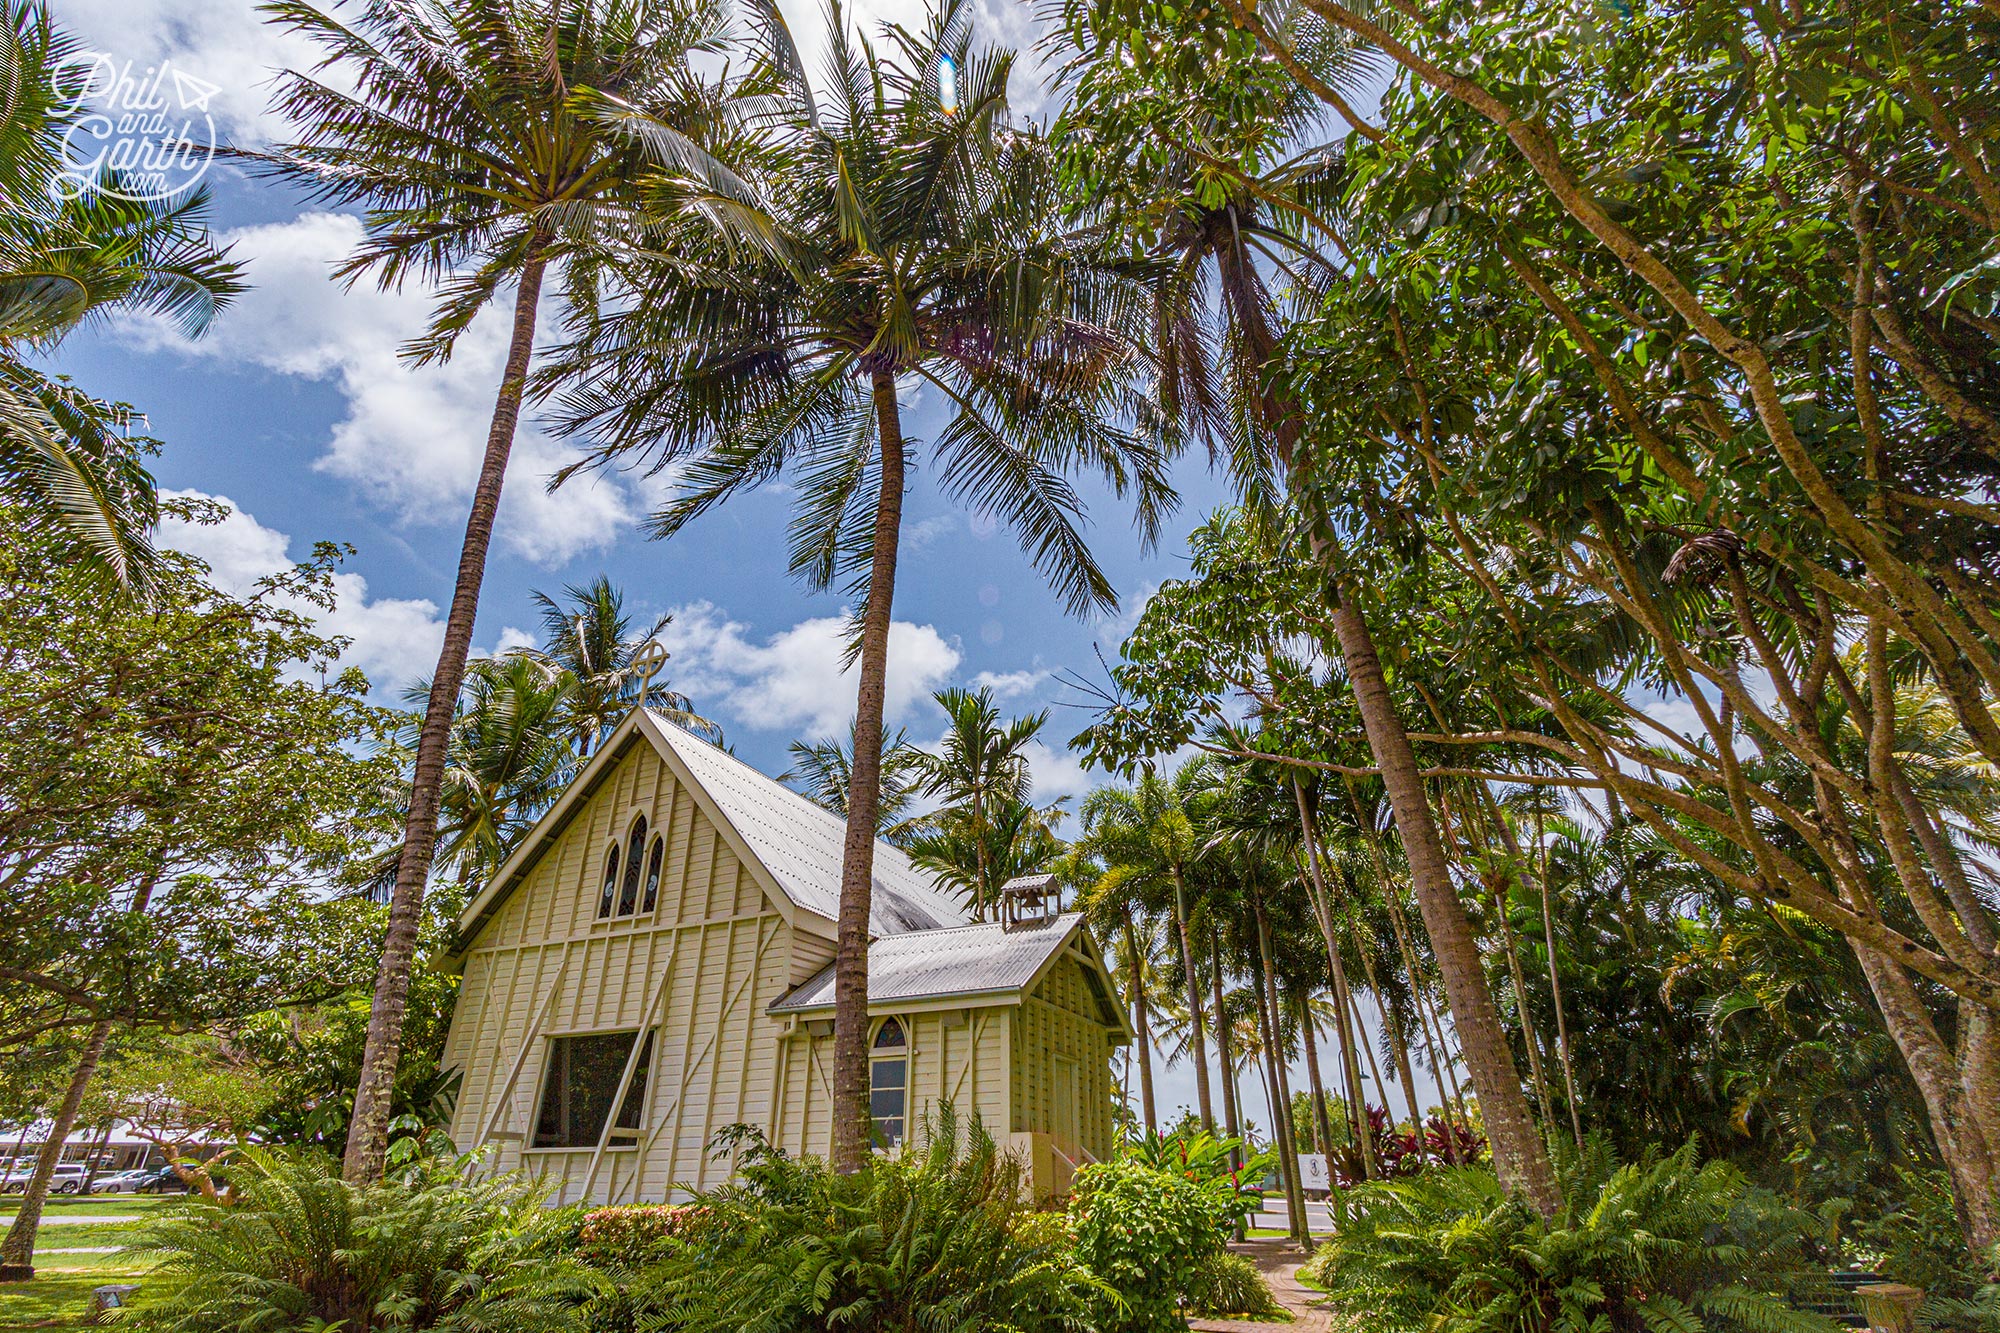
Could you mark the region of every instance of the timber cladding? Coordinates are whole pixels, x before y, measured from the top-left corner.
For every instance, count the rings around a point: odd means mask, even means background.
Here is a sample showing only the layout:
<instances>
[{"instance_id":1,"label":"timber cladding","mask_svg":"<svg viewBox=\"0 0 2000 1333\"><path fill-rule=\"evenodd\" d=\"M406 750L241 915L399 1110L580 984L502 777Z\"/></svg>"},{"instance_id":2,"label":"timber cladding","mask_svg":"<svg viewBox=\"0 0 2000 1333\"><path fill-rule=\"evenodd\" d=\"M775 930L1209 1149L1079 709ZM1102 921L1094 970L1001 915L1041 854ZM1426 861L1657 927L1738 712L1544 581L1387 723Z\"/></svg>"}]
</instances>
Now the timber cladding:
<instances>
[{"instance_id":1,"label":"timber cladding","mask_svg":"<svg viewBox=\"0 0 2000 1333\"><path fill-rule=\"evenodd\" d=\"M837 819L718 752L688 752L702 743L640 712L627 719L465 915L460 996L443 1059L462 1076L452 1135L461 1148L485 1150L495 1170L523 1170L550 1185L550 1203L659 1201L722 1183L734 1163L711 1158L710 1145L720 1129L750 1123L792 1153L826 1154L830 1131L831 1013L772 1006L822 985L834 951L832 923L789 886L806 871L837 885L838 863L817 864L800 848L839 846ZM901 1025L908 1123L913 1134L939 1100L980 1117L1002 1143L1046 1160L1052 1142L1065 1162L1110 1150L1110 1047L1127 1038L1121 1017L1092 1003L1108 983L1074 918L1052 919L1039 934L968 923L962 913L944 925L894 934L903 950L977 946L1005 958L1048 958L1031 981L959 995L944 991L871 1008ZM621 881L639 846L650 881L655 838L661 849L657 894L604 896L610 867ZM884 865L900 879L889 901L937 910L898 856ZM770 866L774 815L801 824L801 837L781 847L788 881Z\"/></svg>"}]
</instances>

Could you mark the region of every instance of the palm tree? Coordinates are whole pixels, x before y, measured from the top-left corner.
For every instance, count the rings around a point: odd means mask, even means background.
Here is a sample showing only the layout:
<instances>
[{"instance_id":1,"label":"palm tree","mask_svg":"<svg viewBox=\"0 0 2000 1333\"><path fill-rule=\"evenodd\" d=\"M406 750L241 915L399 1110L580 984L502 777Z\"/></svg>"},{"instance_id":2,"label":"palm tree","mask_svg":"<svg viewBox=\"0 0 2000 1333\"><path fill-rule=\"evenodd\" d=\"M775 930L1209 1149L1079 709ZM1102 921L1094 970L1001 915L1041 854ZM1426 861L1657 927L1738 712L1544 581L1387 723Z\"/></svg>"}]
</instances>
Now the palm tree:
<instances>
[{"instance_id":1,"label":"palm tree","mask_svg":"<svg viewBox=\"0 0 2000 1333\"><path fill-rule=\"evenodd\" d=\"M566 695L566 720L579 756L585 758L633 707L645 706L685 729L721 743L721 727L695 712L687 696L648 676L639 659L641 651L672 623L671 615L661 615L643 635L631 634L631 617L624 611L623 594L603 574L585 585L566 585L561 602L538 590L531 594L542 614L542 645L537 655L568 676L572 684Z\"/></svg>"},{"instance_id":2,"label":"palm tree","mask_svg":"<svg viewBox=\"0 0 2000 1333\"><path fill-rule=\"evenodd\" d=\"M918 750L908 741L906 733L900 730L882 741L876 817L878 835L897 847L905 847L925 830L926 816L906 816L916 799L915 769ZM777 780L790 783L811 800L845 819L853 784L852 723L847 744L831 737L814 741L796 740L789 745L793 765Z\"/></svg>"},{"instance_id":3,"label":"palm tree","mask_svg":"<svg viewBox=\"0 0 2000 1333\"><path fill-rule=\"evenodd\" d=\"M933 695L949 722L938 754L919 751L913 760L922 793L943 803L939 836L951 838L970 858L961 879L968 885L975 915L983 918L997 899L999 887L1007 878L1041 868L1034 858L1054 836L1047 826L1048 811L1037 811L1028 802L1032 786L1026 751L1048 720L1048 710L1002 724L990 687L971 691L954 686Z\"/></svg>"},{"instance_id":4,"label":"palm tree","mask_svg":"<svg viewBox=\"0 0 2000 1333\"><path fill-rule=\"evenodd\" d=\"M816 589L840 585L860 602L853 626L858 688L837 943L833 1163L856 1170L867 1153L866 958L889 639L905 493L914 456L900 416L906 389L923 385L946 414L930 445L935 480L952 499L1003 518L1074 612L1115 604L1115 593L1084 542L1075 476L1094 472L1121 496L1131 492L1148 539L1172 498L1161 452L1130 424L1146 408L1134 385L1139 360L1121 327L1134 319L1140 296L1096 251L1062 229L1055 164L1039 136L1007 125L1006 86L1012 54L970 50L971 8L954 3L919 35L889 26L890 59L854 38L840 9L829 10L829 93L822 101L805 78L784 20L767 7L768 74L783 104L777 157L754 204L673 176L659 182L660 223L680 244L669 258L638 257L621 275L633 299L594 321L565 357L580 386L564 395L563 425L595 441L594 462L636 457L656 467L679 462L679 494L653 521L655 536L672 536L719 503L784 474L797 490L791 568ZM934 73L945 58L958 70L956 106L941 102ZM708 263L687 259L695 234L709 238Z\"/></svg>"},{"instance_id":5,"label":"palm tree","mask_svg":"<svg viewBox=\"0 0 2000 1333\"><path fill-rule=\"evenodd\" d=\"M301 187L317 202L363 209L368 239L336 272L349 283L368 275L391 289L414 279L443 287L428 329L404 351L417 364L448 358L462 332L513 285L512 332L465 531L456 582L417 747L410 803L344 1165L345 1176L358 1184L380 1177L386 1150L389 1103L428 868L431 864L453 719L469 653L483 572L528 375L544 278L549 265L584 259L627 219L633 184L644 162L665 155L684 167L706 160L680 129L708 122L716 95L695 71L689 56L719 51L720 11L708 0L454 0L451 4L375 2L337 13L310 0L275 0L263 7L271 22L306 36L324 50L328 81L298 70L280 75L274 103L295 127L296 140L247 157L267 175ZM642 109L654 128L644 137L625 130L608 108ZM565 288L573 305L587 303L594 289L573 263Z\"/></svg>"},{"instance_id":6,"label":"palm tree","mask_svg":"<svg viewBox=\"0 0 2000 1333\"><path fill-rule=\"evenodd\" d=\"M208 193L199 187L174 200L127 200L114 173L88 188L59 187L66 136L78 123L86 66L75 61L79 48L34 0L0 0L0 491L18 504L27 521L57 524L82 556L118 581L143 587L152 558L147 533L156 513L153 483L128 432L134 418L128 408L98 400L62 378L45 375L22 359L28 351L49 352L76 328L118 313L146 312L165 316L187 337L199 336L242 286L238 266L207 232Z\"/></svg>"},{"instance_id":7,"label":"palm tree","mask_svg":"<svg viewBox=\"0 0 2000 1333\"><path fill-rule=\"evenodd\" d=\"M1131 62L1104 55L1131 39L1122 14L1101 30L1099 7L1075 2L1064 11L1083 75L1059 133L1101 156L1081 164L1086 204L1100 226L1144 223L1168 278L1160 288L1156 337L1164 375L1162 403L1225 457L1246 503L1268 510L1287 504L1281 527L1298 519L1327 578L1332 628L1369 747L1387 789L1415 891L1503 1178L1549 1217L1561 1199L1549 1155L1530 1111L1412 746L1359 599L1361 588L1334 526L1324 514L1299 413L1271 368L1279 348L1283 312L1264 275L1273 270L1302 290L1349 277L1329 264L1315 245L1339 240L1316 207L1337 188L1338 153L1297 146L1322 123L1323 105L1346 107L1338 88L1359 72L1354 47L1316 23L1304 48L1266 41L1265 47L1301 53L1262 97L1244 97L1244 82L1265 70L1226 69L1222 57L1197 65L1159 60L1153 70L1199 69L1193 81L1137 93L1127 84ZM1163 100L1176 108L1187 140L1132 149L1123 117ZM1231 2L1232 18L1251 28L1258 7Z\"/></svg>"},{"instance_id":8,"label":"palm tree","mask_svg":"<svg viewBox=\"0 0 2000 1333\"><path fill-rule=\"evenodd\" d=\"M579 766L565 723L571 712L572 680L527 655L511 654L501 659L483 659L470 664L454 726L442 795L437 857L439 866L450 870L468 897L504 862L516 844L567 787Z\"/></svg>"},{"instance_id":9,"label":"palm tree","mask_svg":"<svg viewBox=\"0 0 2000 1333\"><path fill-rule=\"evenodd\" d=\"M1041 808L1024 799L1003 797L983 805L976 821L972 808L961 806L936 810L922 820L922 829L907 842L913 861L962 894L978 918L983 919L998 901L999 889L1008 879L1045 872L1067 848L1055 831L1063 800Z\"/></svg>"},{"instance_id":10,"label":"palm tree","mask_svg":"<svg viewBox=\"0 0 2000 1333\"><path fill-rule=\"evenodd\" d=\"M1081 813L1083 836L1078 844L1107 867L1097 891L1103 894L1158 893L1171 903L1190 1020L1189 1046L1195 1069L1198 1103L1203 1127L1212 1131L1215 1124L1204 1037L1201 980L1191 926L1190 870L1203 852L1206 837L1198 831L1191 809L1207 782L1205 760L1195 759L1182 766L1169 781L1147 772L1132 788L1099 788L1086 798Z\"/></svg>"}]
</instances>

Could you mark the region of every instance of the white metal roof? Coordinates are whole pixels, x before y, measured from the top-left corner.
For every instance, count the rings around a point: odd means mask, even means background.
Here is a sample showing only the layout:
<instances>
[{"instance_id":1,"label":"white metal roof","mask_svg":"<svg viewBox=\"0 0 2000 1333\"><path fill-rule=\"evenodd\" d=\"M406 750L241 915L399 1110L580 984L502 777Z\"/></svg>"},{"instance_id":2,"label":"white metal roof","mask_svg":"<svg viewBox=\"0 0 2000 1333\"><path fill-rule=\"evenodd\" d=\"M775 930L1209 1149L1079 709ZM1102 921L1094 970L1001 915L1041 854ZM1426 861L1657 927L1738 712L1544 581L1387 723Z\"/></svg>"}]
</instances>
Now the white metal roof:
<instances>
[{"instance_id":1,"label":"white metal roof","mask_svg":"<svg viewBox=\"0 0 2000 1333\"><path fill-rule=\"evenodd\" d=\"M1019 991L1027 987L1081 926L1081 914L1069 913L1011 927L991 922L887 936L872 941L868 954L869 1006L910 1001ZM776 1001L768 1011L777 1014L832 1008L834 1001L834 970L829 966Z\"/></svg>"},{"instance_id":2,"label":"white metal roof","mask_svg":"<svg viewBox=\"0 0 2000 1333\"><path fill-rule=\"evenodd\" d=\"M650 744L675 774L693 786L698 801L755 864L763 879L821 933L831 935L838 913L846 821L738 759L650 711L635 709L615 730L459 917L461 958L597 786L636 745ZM870 928L874 936L961 926L971 919L958 898L887 842L876 841Z\"/></svg>"},{"instance_id":3,"label":"white metal roof","mask_svg":"<svg viewBox=\"0 0 2000 1333\"><path fill-rule=\"evenodd\" d=\"M846 827L843 819L732 755L655 715L660 734L797 907L837 920ZM915 867L902 851L878 839L875 850L870 934L884 937L962 925L971 919L957 896L941 887L933 876Z\"/></svg>"}]
</instances>

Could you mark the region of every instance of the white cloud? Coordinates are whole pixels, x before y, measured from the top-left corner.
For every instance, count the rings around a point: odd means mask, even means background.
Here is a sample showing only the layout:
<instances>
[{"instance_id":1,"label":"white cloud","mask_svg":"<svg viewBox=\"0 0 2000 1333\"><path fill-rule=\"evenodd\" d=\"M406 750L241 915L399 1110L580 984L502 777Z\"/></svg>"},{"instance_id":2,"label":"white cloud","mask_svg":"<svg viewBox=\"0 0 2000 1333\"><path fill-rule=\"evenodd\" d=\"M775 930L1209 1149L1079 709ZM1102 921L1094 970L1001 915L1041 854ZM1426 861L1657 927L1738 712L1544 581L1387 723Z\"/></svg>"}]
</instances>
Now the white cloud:
<instances>
[{"instance_id":1,"label":"white cloud","mask_svg":"<svg viewBox=\"0 0 2000 1333\"><path fill-rule=\"evenodd\" d=\"M267 112L273 74L283 68L310 69L321 53L308 40L265 22L252 0L62 0L56 18L86 47L132 65L134 75L164 60L219 87L209 104L218 132L238 144L261 145L282 132L282 122Z\"/></svg>"},{"instance_id":2,"label":"white cloud","mask_svg":"<svg viewBox=\"0 0 2000 1333\"><path fill-rule=\"evenodd\" d=\"M1033 800L1038 805L1046 805L1060 798L1071 798L1067 811L1074 815L1080 797L1102 783L1102 778L1089 773L1075 754L1065 749L1058 749L1039 740L1029 744L1027 752L1033 785Z\"/></svg>"},{"instance_id":3,"label":"white cloud","mask_svg":"<svg viewBox=\"0 0 2000 1333\"><path fill-rule=\"evenodd\" d=\"M352 640L342 664L360 667L378 690L391 689L427 675L434 669L443 638L443 623L436 605L427 599L371 599L363 575L338 571L332 576L336 605L331 612L298 603L317 620L323 633ZM224 495L209 496L197 491L164 491L167 498L212 500L230 510L219 524L196 524L177 519L163 520L157 540L163 545L193 555L209 564L215 585L238 595L248 592L259 579L291 567L290 536L263 525Z\"/></svg>"},{"instance_id":4,"label":"white cloud","mask_svg":"<svg viewBox=\"0 0 2000 1333\"><path fill-rule=\"evenodd\" d=\"M1050 673L1042 668L1001 673L990 671L980 671L969 680L969 687L974 690L985 689L991 690L996 700L1003 701L1033 693L1050 678Z\"/></svg>"},{"instance_id":5,"label":"white cloud","mask_svg":"<svg viewBox=\"0 0 2000 1333\"><path fill-rule=\"evenodd\" d=\"M431 675L442 647L444 623L436 604L427 599L370 598L366 579L358 573L336 571L332 577L335 606L332 611L297 600L289 604L314 618L322 634L351 640L340 664L362 668L378 695ZM228 511L220 522L207 525L169 517L161 522L157 540L163 546L195 556L209 566L213 584L239 597L252 591L260 579L293 567L292 537L264 525L225 495L211 495L195 490L165 490L163 498L214 502ZM534 645L534 635L509 625L501 629L490 656Z\"/></svg>"},{"instance_id":6,"label":"white cloud","mask_svg":"<svg viewBox=\"0 0 2000 1333\"><path fill-rule=\"evenodd\" d=\"M959 520L957 515L948 513L926 518L908 525L904 530L901 541L905 552L914 553L924 551L957 527Z\"/></svg>"},{"instance_id":7,"label":"white cloud","mask_svg":"<svg viewBox=\"0 0 2000 1333\"><path fill-rule=\"evenodd\" d=\"M698 602L675 609L672 623L659 637L672 655L667 674L675 688L689 695L701 711L726 714L730 721L754 731L783 731L815 737L844 735L855 708L855 670L841 670L847 623L845 615L810 618L757 641L749 626L731 619L712 603ZM959 649L931 626L898 621L892 624L885 715L892 728L952 677L962 659Z\"/></svg>"},{"instance_id":8,"label":"white cloud","mask_svg":"<svg viewBox=\"0 0 2000 1333\"><path fill-rule=\"evenodd\" d=\"M347 414L335 425L316 469L346 481L405 524L455 527L462 523L485 449L485 437L509 334L510 310L492 309L465 334L451 362L412 369L399 361L397 347L422 329L432 299L425 291L381 292L364 282L345 292L331 279L331 265L351 253L363 236L360 221L347 215L311 213L282 224L252 227L229 233L254 285L204 339L190 344L156 321L132 326L141 341L211 359L254 363L284 374L337 383L347 401ZM634 509L625 486L610 477L583 476L550 494L545 479L581 455L524 424L517 433L496 531L502 545L538 563L557 565L582 552L608 546L628 531Z\"/></svg>"}]
</instances>

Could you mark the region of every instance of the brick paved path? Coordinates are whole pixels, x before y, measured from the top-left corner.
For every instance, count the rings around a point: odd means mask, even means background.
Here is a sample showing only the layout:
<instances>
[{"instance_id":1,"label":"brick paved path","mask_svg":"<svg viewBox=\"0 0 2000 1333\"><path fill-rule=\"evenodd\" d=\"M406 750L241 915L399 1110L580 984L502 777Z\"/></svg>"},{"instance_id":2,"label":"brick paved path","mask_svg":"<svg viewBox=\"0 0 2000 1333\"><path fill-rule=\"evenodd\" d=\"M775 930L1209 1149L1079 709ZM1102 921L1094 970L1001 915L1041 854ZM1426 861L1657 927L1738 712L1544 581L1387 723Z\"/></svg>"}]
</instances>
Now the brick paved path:
<instances>
[{"instance_id":1,"label":"brick paved path","mask_svg":"<svg viewBox=\"0 0 2000 1333\"><path fill-rule=\"evenodd\" d=\"M1293 1315L1292 1323L1205 1319L1190 1320L1192 1333L1328 1333L1332 1325L1328 1312L1317 1303L1322 1295L1297 1281L1297 1270L1309 1256L1286 1239L1255 1239L1231 1244L1230 1249L1251 1259L1263 1276L1277 1303Z\"/></svg>"}]
</instances>

